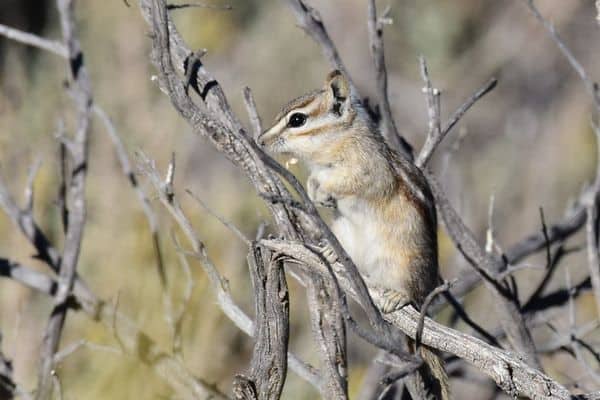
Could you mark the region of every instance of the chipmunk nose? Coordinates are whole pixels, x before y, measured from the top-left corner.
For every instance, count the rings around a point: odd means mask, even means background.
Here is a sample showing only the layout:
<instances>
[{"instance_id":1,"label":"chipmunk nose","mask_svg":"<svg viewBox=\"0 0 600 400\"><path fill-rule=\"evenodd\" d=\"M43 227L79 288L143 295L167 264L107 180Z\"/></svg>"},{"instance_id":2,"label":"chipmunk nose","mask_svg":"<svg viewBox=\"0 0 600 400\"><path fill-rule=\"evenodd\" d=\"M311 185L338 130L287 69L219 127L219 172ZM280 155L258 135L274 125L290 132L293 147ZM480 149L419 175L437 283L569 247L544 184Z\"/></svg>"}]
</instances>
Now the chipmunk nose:
<instances>
[{"instance_id":1,"label":"chipmunk nose","mask_svg":"<svg viewBox=\"0 0 600 400\"><path fill-rule=\"evenodd\" d=\"M258 144L262 147L264 147L268 145L273 142L273 140L276 135L270 130L267 130L263 132L256 138Z\"/></svg>"},{"instance_id":2,"label":"chipmunk nose","mask_svg":"<svg viewBox=\"0 0 600 400\"><path fill-rule=\"evenodd\" d=\"M263 132L258 136L256 140L259 145L259 146L264 147L265 145L265 134L266 132L267 131Z\"/></svg>"}]
</instances>

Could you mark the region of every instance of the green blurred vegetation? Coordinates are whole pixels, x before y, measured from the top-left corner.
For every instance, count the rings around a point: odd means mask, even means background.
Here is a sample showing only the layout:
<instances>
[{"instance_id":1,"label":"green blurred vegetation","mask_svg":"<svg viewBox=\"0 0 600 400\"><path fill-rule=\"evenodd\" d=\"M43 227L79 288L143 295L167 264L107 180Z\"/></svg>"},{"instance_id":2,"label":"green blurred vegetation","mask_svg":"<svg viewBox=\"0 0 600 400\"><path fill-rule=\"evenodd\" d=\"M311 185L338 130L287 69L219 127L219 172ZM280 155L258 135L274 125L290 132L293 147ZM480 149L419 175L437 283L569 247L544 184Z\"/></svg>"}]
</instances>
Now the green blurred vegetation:
<instances>
[{"instance_id":1,"label":"green blurred vegetation","mask_svg":"<svg viewBox=\"0 0 600 400\"><path fill-rule=\"evenodd\" d=\"M470 93L493 74L500 78L499 88L477 105L458 127L466 137L456 150L457 131L441 148L434 165L463 216L484 241L490 194L495 194L495 225L499 244L508 246L539 227L538 208L542 205L550 222L562 215L568 202L593 175L596 145L589 126L590 106L582 85L520 2L441 1L398 0L392 3L393 23L385 32L391 99L399 128L417 148L424 140L426 117L416 56L426 55L434 82L443 92L443 115L448 115ZM269 219L266 210L244 178L203 140L194 136L150 78L148 31L134 2L129 8L120 0L109 2L77 1L77 14L86 64L91 73L95 100L113 119L131 155L141 148L164 170L173 151L177 156L176 192L219 269L228 279L237 302L252 315L251 292L243 244L184 192L189 188L220 214L253 237L260 222ZM284 1L232 0L233 10L191 9L175 11L176 21L191 48L207 48L206 65L223 85L235 111L246 121L240 90L250 85L266 125L285 101L320 84L329 69L318 48L297 26ZM171 345L148 226L135 195L122 174L115 153L100 121L94 120L88 188L89 216L79 270L100 297L119 301L119 307L168 350ZM21 196L29 165L38 157L44 162L35 182L35 212L39 222L59 248L63 237L56 201L58 174L56 130L60 118L70 127L70 100L63 87L65 62L54 56L0 39L0 170L16 196ZM191 261L196 286L183 328L184 360L192 372L228 392L234 374L245 370L253 344L219 310L206 279L195 259ZM170 391L149 369L131 357L82 348L58 368L66 399L97 399L170 398ZM11 281L0 280L0 325L5 353L14 360L16 379L28 388L34 388L38 351L49 310L49 300ZM366 2L357 0L315 2L354 79L365 95L374 96L373 74L366 33ZM539 2L589 71L599 71L597 30L590 4L575 1L547 0ZM16 9L13 1L0 4L4 23L58 39L59 31L52 2L26 2ZM308 326L303 289L290 279L292 306L291 347L308 360L317 362ZM0 255L43 269L43 265L32 259L32 249L4 215L0 213ZM179 300L184 282L170 236L174 225L155 200L171 293ZM83 338L90 342L118 346L112 334L80 314L70 312L62 346ZM355 393L374 352L355 338L350 339L350 391ZM468 268L441 232L440 251L444 275L450 279ZM487 326L495 326L491 300L484 291L476 291L466 300L470 311ZM317 394L290 372L284 398L311 399ZM574 280L585 272L585 258L579 253L567 259ZM548 369L559 377L569 360L543 360ZM585 296L580 299L581 319L593 316L594 303ZM523 294L540 270L521 273ZM45 17L27 18L30 8L41 8Z\"/></svg>"}]
</instances>

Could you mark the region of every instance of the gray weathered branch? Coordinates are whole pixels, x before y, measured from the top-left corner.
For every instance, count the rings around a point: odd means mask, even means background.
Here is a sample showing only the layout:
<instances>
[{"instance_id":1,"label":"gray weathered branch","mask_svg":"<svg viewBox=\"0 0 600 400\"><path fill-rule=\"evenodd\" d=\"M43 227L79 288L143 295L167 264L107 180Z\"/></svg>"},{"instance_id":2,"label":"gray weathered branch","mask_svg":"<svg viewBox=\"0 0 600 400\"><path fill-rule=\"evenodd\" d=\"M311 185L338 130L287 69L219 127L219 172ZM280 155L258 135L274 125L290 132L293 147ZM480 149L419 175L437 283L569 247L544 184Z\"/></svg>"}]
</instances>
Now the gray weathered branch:
<instances>
[{"instance_id":1,"label":"gray weathered branch","mask_svg":"<svg viewBox=\"0 0 600 400\"><path fill-rule=\"evenodd\" d=\"M216 399L224 400L228 398L210 385L203 382L193 375L183 364L179 358L164 352L160 348L152 338L138 328L134 320L116 309L110 302L100 300L82 284L75 285L72 294L73 301L90 318L101 323L118 337L124 352L135 356L152 368L177 395L186 400L193 400L212 396ZM59 281L34 269L12 261L0 259L0 276L6 276L24 285L51 297L55 296Z\"/></svg>"},{"instance_id":2,"label":"gray weathered branch","mask_svg":"<svg viewBox=\"0 0 600 400\"><path fill-rule=\"evenodd\" d=\"M65 238L65 243L58 273L58 286L54 301L53 309L45 333L40 358L41 365L38 375L38 385L36 393L36 400L47 400L51 399L53 382L52 373L54 366L54 355L58 349L60 339L69 306L68 300L74 284L86 219L86 210L85 187L88 159L88 148L90 128L92 97L91 87L87 71L83 61L83 56L75 30L72 0L58 0L57 5L59 12L64 44L68 51L68 59L70 75L70 84L75 104L77 116L76 132L72 140L68 139L70 144L68 148L70 161L69 182L67 193L69 220Z\"/></svg>"},{"instance_id":3,"label":"gray weathered branch","mask_svg":"<svg viewBox=\"0 0 600 400\"><path fill-rule=\"evenodd\" d=\"M234 382L234 393L239 399L276 400L280 398L287 372L287 353L289 334L289 299L282 261L273 259L271 252L258 246L253 246L248 256L248 263L253 284L256 314L255 343L249 376L237 376ZM250 396L253 392L257 396ZM241 396L236 392L242 392Z\"/></svg>"},{"instance_id":4,"label":"gray weathered branch","mask_svg":"<svg viewBox=\"0 0 600 400\"><path fill-rule=\"evenodd\" d=\"M509 341L514 349L523 353L530 364L540 369L534 342L525 320L521 313L518 301L507 285L498 276L506 267L502 260L487 252L478 244L475 236L462 220L454 209L434 176L425 169L425 173L433 192L438 211L449 235L456 246L469 262L472 267L483 277L485 282L502 306L502 313L500 323L507 335ZM425 164L429 159L436 145L440 143L443 136L441 125L439 91L432 87L425 60L421 58L421 73L426 85L424 90L427 102L429 125L429 130L424 148L418 158L416 164L421 168L425 168ZM456 117L447 125L451 128L464 113L459 111L465 107L461 106ZM478 92L485 94L494 87L496 82L492 81L491 87L489 84ZM483 95L476 95L465 104L472 104Z\"/></svg>"},{"instance_id":5,"label":"gray weathered branch","mask_svg":"<svg viewBox=\"0 0 600 400\"><path fill-rule=\"evenodd\" d=\"M199 71L194 79L198 89L207 105L218 111L220 107L226 107L213 116L208 116L197 111L193 103L185 94L184 85L179 78L162 76L162 82L177 109L190 123L198 133L205 134L227 157L246 171L254 185L261 184L260 193L269 192L269 182L264 181L266 175L261 168L269 161L247 141L243 130L228 130L228 126L236 126L236 118L225 121L232 114L217 83L211 81L201 82L207 74L200 64ZM528 366L513 355L488 345L470 336L436 325L427 318L423 335L423 344L451 352L472 363L489 375L505 390L511 394L519 393L532 397L554 394L559 398L568 398L569 394L565 388L542 373ZM173 48L179 39L174 39L174 31L167 20L163 19L164 26L169 26L168 32L162 31L161 53L155 51L154 56L160 72L162 68L167 68L170 74L174 74L173 61L177 66L177 54L192 54L184 49ZM387 317L405 332L414 337L418 320L418 312L407 309ZM296 214L289 208L289 204L277 203L287 213L276 215L276 219L289 217ZM352 294L355 283L347 277L343 287ZM291 225L280 219L279 224L289 228ZM344 282L344 275L337 271L339 281ZM317 229L322 228L317 222L313 221ZM310 205L305 205L306 210L311 213ZM342 253L341 262L347 265ZM209 98L212 93L216 93L217 97ZM281 198L289 197L278 193ZM292 233L291 237L300 236ZM358 302L363 299L359 295ZM207 82L213 82L207 87ZM286 177L285 173L277 171Z\"/></svg>"},{"instance_id":6,"label":"gray weathered branch","mask_svg":"<svg viewBox=\"0 0 600 400\"><path fill-rule=\"evenodd\" d=\"M389 6L380 17L378 17L375 0L369 0L368 5L368 19L367 17L371 53L374 65L377 88L377 100L381 117L381 121L380 125L382 133L391 147L395 149L400 149L404 154L412 154L412 148L409 143L405 141L403 137L398 131L392 113L388 93L388 76L386 68L383 35L383 29L388 19Z\"/></svg>"},{"instance_id":7,"label":"gray weathered branch","mask_svg":"<svg viewBox=\"0 0 600 400\"><path fill-rule=\"evenodd\" d=\"M68 58L68 49L62 42L53 40L45 39L36 35L25 32L0 24L0 34L12 40L48 51L65 58Z\"/></svg>"},{"instance_id":8,"label":"gray weathered branch","mask_svg":"<svg viewBox=\"0 0 600 400\"><path fill-rule=\"evenodd\" d=\"M187 217L181 208L172 188L172 181L163 181L155 167L153 162L144 155L139 153L141 170L149 179L158 194L159 198L178 224L186 236L192 248L192 255L200 260L201 264L211 283L211 287L215 291L218 303L222 310L229 319L245 333L250 336L254 336L254 323L232 299L227 282L221 275L207 253L204 245L196 233ZM313 367L305 363L293 354L289 353L288 358L289 367L301 377L313 385L318 389L321 384L321 379ZM172 179L174 173L169 174ZM170 167L172 172L174 167Z\"/></svg>"},{"instance_id":9,"label":"gray weathered branch","mask_svg":"<svg viewBox=\"0 0 600 400\"><path fill-rule=\"evenodd\" d=\"M99 106L95 104L92 109L105 127L106 132L112 142L123 173L132 188L135 192L147 221L150 230L157 266L157 270L163 286L166 284L166 276L160 243L157 219L148 198L139 184L136 176L131 166L131 163L126 149L115 126L106 112Z\"/></svg>"}]
</instances>

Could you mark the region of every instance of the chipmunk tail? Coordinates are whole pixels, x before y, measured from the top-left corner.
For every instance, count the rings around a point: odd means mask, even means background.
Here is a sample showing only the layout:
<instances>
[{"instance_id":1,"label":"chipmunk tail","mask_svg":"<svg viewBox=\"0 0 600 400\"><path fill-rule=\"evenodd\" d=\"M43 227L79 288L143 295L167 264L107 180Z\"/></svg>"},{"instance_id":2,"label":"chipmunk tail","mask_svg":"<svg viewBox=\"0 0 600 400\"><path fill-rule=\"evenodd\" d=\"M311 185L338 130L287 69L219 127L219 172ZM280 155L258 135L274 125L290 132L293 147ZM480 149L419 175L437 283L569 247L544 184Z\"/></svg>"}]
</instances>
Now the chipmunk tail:
<instances>
[{"instance_id":1,"label":"chipmunk tail","mask_svg":"<svg viewBox=\"0 0 600 400\"><path fill-rule=\"evenodd\" d=\"M443 360L440 353L436 350L427 346L421 345L418 350L420 355L425 364L421 367L420 372L424 379L427 390L435 399L444 400L451 400L449 381L448 376L445 369ZM409 346L414 352L415 342L411 339L409 342Z\"/></svg>"}]
</instances>

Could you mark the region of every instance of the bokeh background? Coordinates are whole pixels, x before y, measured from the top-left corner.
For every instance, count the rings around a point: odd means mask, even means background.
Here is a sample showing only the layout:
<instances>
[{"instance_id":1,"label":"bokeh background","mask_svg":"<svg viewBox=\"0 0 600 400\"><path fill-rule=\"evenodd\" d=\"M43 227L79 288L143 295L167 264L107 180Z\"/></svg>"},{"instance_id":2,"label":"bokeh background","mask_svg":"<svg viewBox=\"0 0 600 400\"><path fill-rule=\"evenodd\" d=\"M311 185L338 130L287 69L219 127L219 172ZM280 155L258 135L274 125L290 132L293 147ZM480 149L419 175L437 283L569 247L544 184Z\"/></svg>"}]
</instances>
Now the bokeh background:
<instances>
[{"instance_id":1,"label":"bokeh background","mask_svg":"<svg viewBox=\"0 0 600 400\"><path fill-rule=\"evenodd\" d=\"M446 118L469 94L494 75L500 86L473 108L437 152L432 164L462 216L484 242L490 196L495 195L494 222L498 244L507 247L540 228L539 207L543 207L548 222L558 220L594 174L597 153L592 129L590 100L574 72L521 1L435 0L390 0L393 24L384 29L391 101L398 128L417 149L424 141L427 121L417 56L426 56L434 84L442 90L442 113ZM91 74L95 101L110 114L130 154L143 149L164 171L172 152L177 156L176 191L217 266L229 281L236 301L251 315L253 306L244 244L184 193L189 188L216 211L253 237L260 222L270 220L265 208L243 176L205 142L193 134L150 78L154 71L148 60L150 41L135 0L129 8L122 0L76 2L77 14L86 64ZM190 9L173 12L179 28L191 47L208 49L204 62L222 84L236 113L247 122L241 94L244 85L252 88L263 120L268 124L285 101L320 85L329 69L317 45L299 29L284 0L229 0L233 10ZM94 119L88 187L89 213L79 271L99 296L109 300L119 298L119 307L168 350L171 339L164 317L164 308L148 227L136 197L121 172L115 152L101 122ZM35 216L58 247L63 241L57 200L58 166L57 124L71 104L62 84L67 72L62 58L0 38L0 170L16 197L21 198L29 165L39 158L43 163L35 182ZM245 371L253 343L220 312L198 263L191 259L195 288L183 328L183 358L191 371L229 393L233 374ZM145 399L172 398L169 389L135 358L82 348L60 364L59 372L66 399ZM10 281L0 280L0 328L3 352L14 361L16 380L29 389L34 389L40 343L50 309L49 299ZM374 97L374 81L366 28L366 0L314 1L362 94ZM600 29L592 0L538 0L539 6L593 77L600 75ZM0 22L51 38L60 38L56 9L50 0L1 0ZM292 306L291 348L313 363L317 361L310 333L303 290L290 278ZM117 346L112 334L80 313L69 313L62 346L83 338L95 343ZM155 200L171 293L179 300L184 282L170 236L174 225ZM31 259L33 249L0 212L0 256L15 259L44 270L44 266ZM357 392L375 351L351 336L349 344L351 396ZM599 389L566 355L544 357L546 369L563 383L577 378L585 389ZM496 327L494 304L485 290L477 290L464 301L470 313L487 328ZM445 278L458 277L469 268L440 230L440 257ZM584 251L566 257L555 284L564 285L564 271L567 267L574 283L587 273ZM290 371L283 398L308 400L318 395ZM585 322L597 315L591 294L577 299L577 322ZM456 398L487 398L487 388L464 383L455 387ZM523 299L543 271L533 268L517 274ZM574 246L586 243L580 233L568 242ZM567 329L568 319L558 316L557 327ZM543 266L543 258L531 257L527 262ZM540 332L540 340L551 338L550 332ZM304 177L301 166L294 171Z\"/></svg>"}]
</instances>

